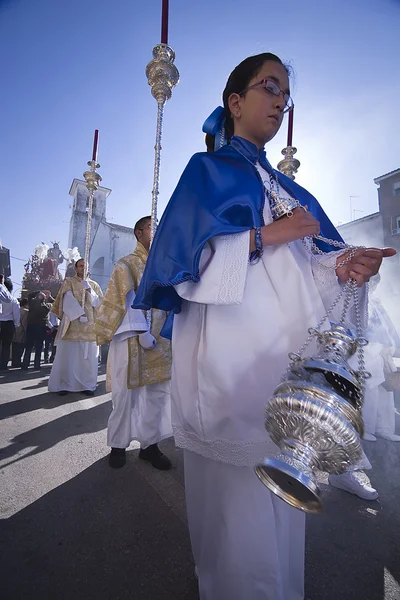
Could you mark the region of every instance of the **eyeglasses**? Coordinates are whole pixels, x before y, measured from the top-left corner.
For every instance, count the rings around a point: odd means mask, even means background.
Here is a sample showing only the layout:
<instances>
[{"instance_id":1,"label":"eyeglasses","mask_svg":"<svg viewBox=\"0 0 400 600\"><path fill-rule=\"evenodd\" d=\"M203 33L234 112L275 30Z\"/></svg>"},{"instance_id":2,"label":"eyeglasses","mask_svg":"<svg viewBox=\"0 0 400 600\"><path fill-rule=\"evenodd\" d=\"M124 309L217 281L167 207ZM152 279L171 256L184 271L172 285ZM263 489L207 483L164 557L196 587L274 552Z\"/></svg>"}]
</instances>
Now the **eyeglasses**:
<instances>
[{"instance_id":1,"label":"eyeglasses","mask_svg":"<svg viewBox=\"0 0 400 600\"><path fill-rule=\"evenodd\" d=\"M137 230L142 231L144 231L144 229L151 229L151 223L149 223L142 228L137 228Z\"/></svg>"},{"instance_id":2,"label":"eyeglasses","mask_svg":"<svg viewBox=\"0 0 400 600\"><path fill-rule=\"evenodd\" d=\"M254 88L263 86L266 90L266 91L273 95L279 97L282 93L285 104L285 109L282 111L285 113L293 107L293 101L290 95L282 90L280 88L273 80L268 79L264 79L244 89L239 95L242 96L248 91Z\"/></svg>"}]
</instances>

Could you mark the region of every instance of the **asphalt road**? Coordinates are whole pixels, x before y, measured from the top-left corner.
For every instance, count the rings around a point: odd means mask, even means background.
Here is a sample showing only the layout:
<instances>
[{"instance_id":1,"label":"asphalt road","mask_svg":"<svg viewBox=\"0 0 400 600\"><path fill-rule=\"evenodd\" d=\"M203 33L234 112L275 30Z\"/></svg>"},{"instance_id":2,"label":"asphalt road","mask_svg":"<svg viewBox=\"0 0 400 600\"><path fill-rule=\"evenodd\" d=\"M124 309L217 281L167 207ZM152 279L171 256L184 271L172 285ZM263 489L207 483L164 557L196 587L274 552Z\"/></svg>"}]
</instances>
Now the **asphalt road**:
<instances>
[{"instance_id":1,"label":"asphalt road","mask_svg":"<svg viewBox=\"0 0 400 600\"><path fill-rule=\"evenodd\" d=\"M109 395L105 393L104 373L100 378L96 398L87 398L79 394L62 397L47 393L48 366L39 373L14 371L0 377L0 596L2 600L186 600L199 600L185 516L182 455L170 439L161 445L174 463L173 471L161 473L137 458L137 449L131 448L125 468L115 471L108 467L105 428L110 409ZM308 517L307 534L306 600L400 600L400 444L379 440L364 446L374 468L368 475L381 494L379 501L367 502L323 484L325 508L323 515Z\"/></svg>"}]
</instances>

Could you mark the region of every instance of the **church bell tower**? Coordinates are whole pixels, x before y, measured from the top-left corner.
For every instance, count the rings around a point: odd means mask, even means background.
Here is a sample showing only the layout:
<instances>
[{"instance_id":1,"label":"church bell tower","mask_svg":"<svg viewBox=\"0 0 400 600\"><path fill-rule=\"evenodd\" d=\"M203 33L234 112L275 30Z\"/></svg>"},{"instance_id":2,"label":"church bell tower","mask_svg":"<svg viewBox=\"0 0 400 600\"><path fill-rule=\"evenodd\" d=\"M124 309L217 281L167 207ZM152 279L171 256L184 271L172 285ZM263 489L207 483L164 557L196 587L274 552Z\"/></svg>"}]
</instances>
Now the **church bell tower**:
<instances>
[{"instance_id":1,"label":"church bell tower","mask_svg":"<svg viewBox=\"0 0 400 600\"><path fill-rule=\"evenodd\" d=\"M77 247L81 255L84 256L87 218L87 209L88 191L85 181L75 178L72 183L69 193L73 199L72 211L69 230L68 246L71 248ZM106 200L111 192L111 189L99 186L94 195L94 202L91 233L91 246L93 243L100 223L106 221Z\"/></svg>"}]
</instances>

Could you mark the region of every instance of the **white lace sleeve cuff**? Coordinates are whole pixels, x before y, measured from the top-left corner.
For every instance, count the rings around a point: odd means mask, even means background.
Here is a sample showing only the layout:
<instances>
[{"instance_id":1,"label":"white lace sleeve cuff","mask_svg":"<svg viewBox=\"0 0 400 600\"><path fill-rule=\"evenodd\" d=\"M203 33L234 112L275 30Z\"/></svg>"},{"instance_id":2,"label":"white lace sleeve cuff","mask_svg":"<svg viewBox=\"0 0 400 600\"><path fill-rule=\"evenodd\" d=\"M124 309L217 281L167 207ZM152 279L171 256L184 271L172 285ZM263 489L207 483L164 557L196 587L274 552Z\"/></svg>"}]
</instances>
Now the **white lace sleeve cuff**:
<instances>
[{"instance_id":1,"label":"white lace sleeve cuff","mask_svg":"<svg viewBox=\"0 0 400 600\"><path fill-rule=\"evenodd\" d=\"M238 304L242 303L249 261L250 230L242 233L225 236L219 236L211 239L209 244L203 251L200 266L200 279L199 283L187 282L174 286L177 292L184 300L205 304L223 305Z\"/></svg>"}]
</instances>

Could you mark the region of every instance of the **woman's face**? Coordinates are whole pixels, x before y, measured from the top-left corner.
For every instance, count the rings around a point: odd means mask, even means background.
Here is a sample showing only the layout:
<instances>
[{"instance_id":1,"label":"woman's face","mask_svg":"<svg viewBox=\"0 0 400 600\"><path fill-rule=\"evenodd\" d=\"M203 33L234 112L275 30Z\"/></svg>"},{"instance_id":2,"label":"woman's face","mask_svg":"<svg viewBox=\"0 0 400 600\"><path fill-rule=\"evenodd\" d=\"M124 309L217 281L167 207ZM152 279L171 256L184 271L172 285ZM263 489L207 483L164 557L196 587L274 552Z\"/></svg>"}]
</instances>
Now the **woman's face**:
<instances>
[{"instance_id":1,"label":"woman's face","mask_svg":"<svg viewBox=\"0 0 400 600\"><path fill-rule=\"evenodd\" d=\"M229 104L234 122L234 133L254 143L261 148L277 134L283 119L283 112L286 107L283 92L278 97L268 91L263 84L248 90L243 96L232 94L229 99ZM282 64L272 61L266 61L257 75L249 83L247 88L265 79L269 79L275 82L284 93L290 94L288 73Z\"/></svg>"}]
</instances>

